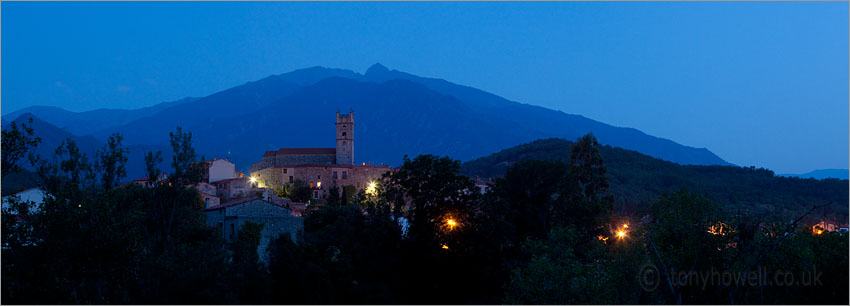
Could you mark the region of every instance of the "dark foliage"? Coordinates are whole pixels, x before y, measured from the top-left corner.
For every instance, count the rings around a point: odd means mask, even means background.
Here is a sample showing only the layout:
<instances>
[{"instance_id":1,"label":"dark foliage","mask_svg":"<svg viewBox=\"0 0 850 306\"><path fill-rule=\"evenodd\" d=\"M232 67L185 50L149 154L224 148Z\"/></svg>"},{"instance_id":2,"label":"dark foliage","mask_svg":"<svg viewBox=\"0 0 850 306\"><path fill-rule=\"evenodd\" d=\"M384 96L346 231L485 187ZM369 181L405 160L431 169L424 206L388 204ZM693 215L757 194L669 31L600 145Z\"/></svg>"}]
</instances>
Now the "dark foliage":
<instances>
[{"instance_id":1,"label":"dark foliage","mask_svg":"<svg viewBox=\"0 0 850 306\"><path fill-rule=\"evenodd\" d=\"M2 298L5 303L82 304L490 304L805 303L847 304L848 235L835 233L813 233L782 215L763 217L722 208L721 202L683 189L673 193L662 193L628 216L611 213L618 185L609 181L620 176L602 160L612 149L600 146L591 134L572 144L568 160L517 158L486 194L480 194L470 178L460 174L460 161L428 154L404 159L404 165L356 196L346 185L329 199L329 204L308 212L295 242L287 232L269 242L267 265L259 262L258 246L262 240L263 224L245 223L232 243L225 242L219 229L205 225L199 193L189 186L198 179L191 133L172 132L173 168L167 180L146 188L136 185L116 187L127 152L117 134L92 161L70 139L57 148L54 160L39 162L38 174L46 191L51 194L39 207L13 198L2 214ZM773 275L788 275L817 283L771 284L681 282L716 271L740 274L764 270ZM148 153L149 173L156 177L158 154ZM310 190L302 184L284 192L295 198L299 189ZM646 277L655 277L655 287L647 288ZM748 169L743 176L758 174L760 170ZM654 274L645 274L646 267L655 267Z\"/></svg>"},{"instance_id":2,"label":"dark foliage","mask_svg":"<svg viewBox=\"0 0 850 306\"><path fill-rule=\"evenodd\" d=\"M787 217L797 216L813 205L831 203L835 204L817 212L811 219L847 220L848 208L845 204L848 197L847 180L829 179L822 180L778 177L770 170L752 167L680 165L647 156L637 152L608 146L600 146L599 151L607 169L606 176L610 185L608 190L614 197L614 210L621 214L634 214L647 207L665 192L672 192L683 188L704 196L727 210L738 211L761 217L776 215ZM573 142L561 139L544 139L510 148L491 155L464 163L462 173L474 177L502 177L513 164L525 159L570 161L570 152Z\"/></svg>"}]
</instances>

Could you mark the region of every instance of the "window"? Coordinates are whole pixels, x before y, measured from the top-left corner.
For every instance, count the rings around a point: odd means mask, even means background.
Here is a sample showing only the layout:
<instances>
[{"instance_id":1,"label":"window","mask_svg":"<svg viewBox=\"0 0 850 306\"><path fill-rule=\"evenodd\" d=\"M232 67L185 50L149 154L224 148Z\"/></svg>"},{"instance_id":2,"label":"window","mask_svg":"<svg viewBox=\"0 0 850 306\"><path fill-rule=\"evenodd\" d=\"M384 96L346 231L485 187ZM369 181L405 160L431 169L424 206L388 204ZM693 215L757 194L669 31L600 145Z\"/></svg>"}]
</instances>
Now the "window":
<instances>
[{"instance_id":1,"label":"window","mask_svg":"<svg viewBox=\"0 0 850 306\"><path fill-rule=\"evenodd\" d=\"M332 175L332 179L336 179L338 178L337 171L333 171Z\"/></svg>"},{"instance_id":2,"label":"window","mask_svg":"<svg viewBox=\"0 0 850 306\"><path fill-rule=\"evenodd\" d=\"M285 174L287 174L287 170L289 169L285 168L283 170L284 175Z\"/></svg>"},{"instance_id":3,"label":"window","mask_svg":"<svg viewBox=\"0 0 850 306\"><path fill-rule=\"evenodd\" d=\"M205 198L205 207L209 208L210 204L210 200L209 198Z\"/></svg>"},{"instance_id":4,"label":"window","mask_svg":"<svg viewBox=\"0 0 850 306\"><path fill-rule=\"evenodd\" d=\"M342 179L347 179L347 171L342 171Z\"/></svg>"},{"instance_id":5,"label":"window","mask_svg":"<svg viewBox=\"0 0 850 306\"><path fill-rule=\"evenodd\" d=\"M316 177L318 178L316 179L321 180L321 176L320 175Z\"/></svg>"},{"instance_id":6,"label":"window","mask_svg":"<svg viewBox=\"0 0 850 306\"><path fill-rule=\"evenodd\" d=\"M313 199L319 199L319 193L318 191L314 191L313 195Z\"/></svg>"},{"instance_id":7,"label":"window","mask_svg":"<svg viewBox=\"0 0 850 306\"><path fill-rule=\"evenodd\" d=\"M230 225L230 240L232 241L234 239L235 233L235 226L232 222Z\"/></svg>"},{"instance_id":8,"label":"window","mask_svg":"<svg viewBox=\"0 0 850 306\"><path fill-rule=\"evenodd\" d=\"M311 181L309 182L309 186L311 189L314 188L314 183L315 182Z\"/></svg>"},{"instance_id":9,"label":"window","mask_svg":"<svg viewBox=\"0 0 850 306\"><path fill-rule=\"evenodd\" d=\"M293 176L289 176L289 183L293 183L294 181L294 180Z\"/></svg>"},{"instance_id":10,"label":"window","mask_svg":"<svg viewBox=\"0 0 850 306\"><path fill-rule=\"evenodd\" d=\"M345 137L346 136L346 132L342 132L342 136Z\"/></svg>"}]
</instances>

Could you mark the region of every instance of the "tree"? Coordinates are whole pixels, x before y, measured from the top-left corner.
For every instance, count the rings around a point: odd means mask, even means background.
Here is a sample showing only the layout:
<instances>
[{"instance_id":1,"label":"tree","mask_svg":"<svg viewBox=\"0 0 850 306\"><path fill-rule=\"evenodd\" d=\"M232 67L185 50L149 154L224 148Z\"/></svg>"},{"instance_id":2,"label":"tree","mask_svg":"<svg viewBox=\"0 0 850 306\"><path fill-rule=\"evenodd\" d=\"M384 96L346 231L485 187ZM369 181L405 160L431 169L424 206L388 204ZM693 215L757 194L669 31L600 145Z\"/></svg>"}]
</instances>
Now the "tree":
<instances>
[{"instance_id":1,"label":"tree","mask_svg":"<svg viewBox=\"0 0 850 306\"><path fill-rule=\"evenodd\" d=\"M256 265L259 261L257 249L259 245L264 224L260 224L251 222L245 222L240 229L237 238L232 247L234 262L238 264Z\"/></svg>"},{"instance_id":2,"label":"tree","mask_svg":"<svg viewBox=\"0 0 850 306\"><path fill-rule=\"evenodd\" d=\"M512 165L503 178L497 179L493 187L494 201L502 203L508 209L498 214L504 217L505 221L513 225L515 233L511 240L517 244L529 236L539 239L546 238L551 230L553 212L560 204L559 194L566 182L567 174L567 166L559 161L523 160Z\"/></svg>"},{"instance_id":3,"label":"tree","mask_svg":"<svg viewBox=\"0 0 850 306\"><path fill-rule=\"evenodd\" d=\"M582 237L594 237L610 234L610 223L613 206L613 195L605 194L609 185L606 176L606 168L599 152L599 145L592 133L579 138L576 143L571 146L570 160L568 166L568 177L560 193L564 200L564 204L554 211L555 222L559 225L573 225ZM578 248L582 251L586 248Z\"/></svg>"},{"instance_id":4,"label":"tree","mask_svg":"<svg viewBox=\"0 0 850 306\"><path fill-rule=\"evenodd\" d=\"M523 244L523 251L532 258L527 265L514 269L506 289L505 303L512 304L614 304L616 300L611 299L616 288L609 286L609 280L604 268L598 263L584 263L575 254L576 242L582 239L574 228L555 227L547 240L541 240L529 238Z\"/></svg>"},{"instance_id":5,"label":"tree","mask_svg":"<svg viewBox=\"0 0 850 306\"><path fill-rule=\"evenodd\" d=\"M29 153L33 151L41 141L40 137L35 136L32 126L33 119L29 117L28 124L22 123L19 130L17 123L13 121L10 124L8 129L2 131L2 176L5 177L11 173L18 172L20 169L19 161Z\"/></svg>"},{"instance_id":6,"label":"tree","mask_svg":"<svg viewBox=\"0 0 850 306\"><path fill-rule=\"evenodd\" d=\"M126 177L126 172L125 165L128 160L129 149L123 147L121 143L123 138L120 134L114 133L109 138L107 143L102 150L97 152L97 156L98 160L95 164L96 169L101 173L101 180L103 189L108 190L116 187L121 178Z\"/></svg>"},{"instance_id":7,"label":"tree","mask_svg":"<svg viewBox=\"0 0 850 306\"><path fill-rule=\"evenodd\" d=\"M418 240L435 248L439 248L452 228L462 226L473 209L472 205L479 194L471 179L459 174L460 162L447 157L439 157L431 155L420 155L412 160L405 156L403 165L389 177L386 183L386 193L388 202L395 206L409 207L408 216L410 223L408 237L413 240Z\"/></svg>"},{"instance_id":8,"label":"tree","mask_svg":"<svg viewBox=\"0 0 850 306\"><path fill-rule=\"evenodd\" d=\"M295 180L293 184L290 187L289 198L294 202L304 203L309 201L312 197L312 189L303 181L299 180Z\"/></svg>"},{"instance_id":9,"label":"tree","mask_svg":"<svg viewBox=\"0 0 850 306\"><path fill-rule=\"evenodd\" d=\"M191 144L192 135L191 132L184 133L179 125L174 132L169 133L171 146L174 153L172 160L172 167L174 171L170 178L170 182L177 185L183 186L195 184L201 180L201 170L200 166L197 162L197 156L194 149Z\"/></svg>"},{"instance_id":10,"label":"tree","mask_svg":"<svg viewBox=\"0 0 850 306\"><path fill-rule=\"evenodd\" d=\"M343 205L340 195L340 189L335 185L334 185L328 190L329 194L329 195L327 199L327 204L330 205Z\"/></svg>"},{"instance_id":11,"label":"tree","mask_svg":"<svg viewBox=\"0 0 850 306\"><path fill-rule=\"evenodd\" d=\"M146 172L148 179L149 183L153 186L158 186L159 180L161 174L161 170L157 168L157 165L163 161L161 151L157 151L156 153L150 151L146 153L145 158Z\"/></svg>"},{"instance_id":12,"label":"tree","mask_svg":"<svg viewBox=\"0 0 850 306\"><path fill-rule=\"evenodd\" d=\"M724 224L726 233L720 233L722 224L721 212L716 205L700 196L681 190L672 194L661 196L649 209L650 222L645 227L648 252L660 276L659 290L666 292L670 302L678 304L686 302L683 298L685 289L691 295L698 289L681 285L696 271L707 271L712 267L723 267L722 263L715 260L723 257L722 253L733 252L727 246L732 236L732 227Z\"/></svg>"}]
</instances>

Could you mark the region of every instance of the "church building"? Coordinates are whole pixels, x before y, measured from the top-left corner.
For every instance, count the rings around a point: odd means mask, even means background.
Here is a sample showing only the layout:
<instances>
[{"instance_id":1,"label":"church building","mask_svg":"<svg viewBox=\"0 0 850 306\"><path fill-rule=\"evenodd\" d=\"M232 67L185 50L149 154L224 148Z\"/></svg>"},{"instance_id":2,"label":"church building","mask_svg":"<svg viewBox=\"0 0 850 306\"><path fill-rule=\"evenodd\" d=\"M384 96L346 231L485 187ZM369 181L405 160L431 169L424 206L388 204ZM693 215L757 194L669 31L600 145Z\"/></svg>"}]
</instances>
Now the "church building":
<instances>
[{"instance_id":1,"label":"church building","mask_svg":"<svg viewBox=\"0 0 850 306\"><path fill-rule=\"evenodd\" d=\"M336 113L336 148L282 148L278 150L265 152L262 161L252 165L251 176L260 188L282 188L286 184L293 184L298 179L313 189L313 199L326 199L330 187L334 185L341 189L345 186L354 186L358 192L368 187L370 183L380 179L383 174L392 170L389 166L380 165L354 164L354 113L342 114Z\"/></svg>"}]
</instances>

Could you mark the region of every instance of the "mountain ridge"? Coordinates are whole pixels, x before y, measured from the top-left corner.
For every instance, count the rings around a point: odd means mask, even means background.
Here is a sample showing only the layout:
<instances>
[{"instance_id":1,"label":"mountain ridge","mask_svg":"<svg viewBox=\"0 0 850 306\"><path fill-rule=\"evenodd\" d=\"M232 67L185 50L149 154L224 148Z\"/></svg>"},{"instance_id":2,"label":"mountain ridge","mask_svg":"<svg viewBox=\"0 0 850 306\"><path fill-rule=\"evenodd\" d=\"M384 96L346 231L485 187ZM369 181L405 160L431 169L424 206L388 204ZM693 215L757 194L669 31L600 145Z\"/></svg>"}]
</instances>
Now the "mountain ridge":
<instances>
[{"instance_id":1,"label":"mountain ridge","mask_svg":"<svg viewBox=\"0 0 850 306\"><path fill-rule=\"evenodd\" d=\"M453 158L467 160L521 143L540 138L554 137L575 138L592 131L602 143L637 150L656 157L684 164L730 164L707 149L685 146L667 139L651 136L633 128L616 127L578 115L508 100L488 92L441 79L421 77L375 64L362 74L349 70L316 66L270 76L175 105L125 124L87 134L103 140L115 131L121 132L128 145L166 145L168 133L179 125L197 136L199 148L210 156L234 156L242 169L259 160L261 146L249 144L246 140L261 141L266 148L311 146L324 143L332 147L333 126L328 118L337 110L354 109L358 116L358 153L367 162L397 164L403 154L414 155L420 153L456 154ZM384 149L387 138L371 139L360 131L360 127L370 127L377 137L388 137L399 141L394 148ZM431 103L412 94L429 96L437 100L437 108L424 109L419 113L409 113L411 108L422 107ZM384 111L371 100L382 96L383 107L389 107L408 120L395 120L396 114ZM269 127L260 127L250 121L266 116L276 117L276 121L270 120ZM323 133L310 137L301 137L290 131L301 131L306 127ZM322 91L355 93L357 99L322 94ZM448 140L429 134L428 127L439 129ZM313 112L307 105L327 105L323 113ZM454 121L445 120L446 112L459 112L451 116ZM279 125L283 122L297 122L301 125ZM390 82L395 80L403 80L410 83ZM303 112L311 114L309 118L304 118ZM425 137L418 140L410 135ZM312 96L302 94L306 89ZM345 82L338 79L347 79L355 82ZM320 90L310 87L319 84ZM328 142L317 141L326 137ZM369 116L378 113L383 116Z\"/></svg>"}]
</instances>

